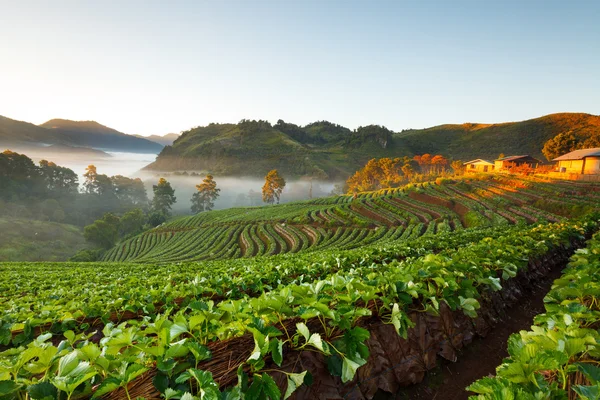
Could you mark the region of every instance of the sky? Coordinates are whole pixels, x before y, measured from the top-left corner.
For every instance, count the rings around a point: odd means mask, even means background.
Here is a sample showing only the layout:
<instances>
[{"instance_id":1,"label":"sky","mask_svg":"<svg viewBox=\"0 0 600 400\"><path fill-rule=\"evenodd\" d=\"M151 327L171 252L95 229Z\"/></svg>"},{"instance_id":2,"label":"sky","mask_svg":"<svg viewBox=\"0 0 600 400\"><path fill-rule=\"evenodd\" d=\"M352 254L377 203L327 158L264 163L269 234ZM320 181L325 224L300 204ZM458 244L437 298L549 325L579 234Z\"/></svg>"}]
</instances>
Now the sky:
<instances>
[{"instance_id":1,"label":"sky","mask_svg":"<svg viewBox=\"0 0 600 400\"><path fill-rule=\"evenodd\" d=\"M236 122L243 118L276 121L280 119L302 125L321 119L352 128L376 123L394 130L428 127L445 123L518 121L557 112L600 112L600 1L507 0L373 1L332 0L154 1L62 1L0 0L0 115L39 124L53 118L96 121L126 133L142 135L176 133L213 122Z\"/></svg>"}]
</instances>

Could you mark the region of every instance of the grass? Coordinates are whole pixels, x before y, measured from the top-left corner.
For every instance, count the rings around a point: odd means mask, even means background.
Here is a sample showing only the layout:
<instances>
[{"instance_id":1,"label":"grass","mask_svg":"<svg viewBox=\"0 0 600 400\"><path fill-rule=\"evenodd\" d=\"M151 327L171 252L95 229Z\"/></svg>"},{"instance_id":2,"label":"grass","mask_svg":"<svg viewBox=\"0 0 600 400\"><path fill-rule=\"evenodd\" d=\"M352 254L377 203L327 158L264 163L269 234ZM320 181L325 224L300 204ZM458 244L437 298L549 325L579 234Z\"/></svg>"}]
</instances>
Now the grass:
<instances>
[{"instance_id":1,"label":"grass","mask_svg":"<svg viewBox=\"0 0 600 400\"><path fill-rule=\"evenodd\" d=\"M0 218L0 261L65 261L79 250L85 247L85 241L81 230L76 226L51 222L22 219Z\"/></svg>"}]
</instances>

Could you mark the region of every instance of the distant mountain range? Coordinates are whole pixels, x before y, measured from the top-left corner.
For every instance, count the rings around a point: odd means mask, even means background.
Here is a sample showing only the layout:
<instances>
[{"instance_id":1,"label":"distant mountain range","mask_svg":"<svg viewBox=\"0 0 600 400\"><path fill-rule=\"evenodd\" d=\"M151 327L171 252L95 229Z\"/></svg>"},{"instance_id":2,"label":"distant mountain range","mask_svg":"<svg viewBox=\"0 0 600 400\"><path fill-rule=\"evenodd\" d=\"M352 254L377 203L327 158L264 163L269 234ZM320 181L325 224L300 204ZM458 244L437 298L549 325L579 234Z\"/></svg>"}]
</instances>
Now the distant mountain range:
<instances>
[{"instance_id":1,"label":"distant mountain range","mask_svg":"<svg viewBox=\"0 0 600 400\"><path fill-rule=\"evenodd\" d=\"M156 135L145 136L139 135L134 135L134 136L152 141L159 144L164 145L162 146L172 145L173 143L180 135L175 133L170 133L162 136Z\"/></svg>"},{"instance_id":2,"label":"distant mountain range","mask_svg":"<svg viewBox=\"0 0 600 400\"><path fill-rule=\"evenodd\" d=\"M73 121L61 119L54 119L38 126L30 123L14 120L0 116L0 147L36 148L49 145L56 145L89 148L98 150L118 152L150 153L155 154L161 151L164 145L142 138L120 132L102 125L94 121Z\"/></svg>"},{"instance_id":3,"label":"distant mountain range","mask_svg":"<svg viewBox=\"0 0 600 400\"><path fill-rule=\"evenodd\" d=\"M477 158L496 159L500 153L507 155L528 154L540 159L545 159L541 151L545 142L560 133L569 132L580 138L600 137L600 116L580 113L559 113L525 121L494 124L467 123L442 125L425 129L415 129L393 132L381 126L371 125L353 130L325 121L316 122L305 126L300 126L282 121L272 125L265 121L243 121L237 124L212 124L186 131L170 146L165 147L154 162L145 168L154 171L201 171L213 173L218 176L229 175L262 177L271 169L277 169L288 177L309 176L345 179L372 158L412 156L416 154L431 153L465 161Z\"/></svg>"},{"instance_id":4,"label":"distant mountain range","mask_svg":"<svg viewBox=\"0 0 600 400\"><path fill-rule=\"evenodd\" d=\"M491 124L471 123L442 125L424 129L412 129L394 132L380 125L370 125L353 130L327 121L320 121L301 126L279 120L274 126L266 121L243 120L236 124L213 124L188 130L179 135L141 137L122 133L93 121L74 121L54 119L38 126L0 116L0 148L31 146L38 148L57 144L62 151L68 151L66 146L111 151L146 153L160 153L155 162L147 166L146 170L166 172L183 171L209 172L217 176L238 176L263 177L270 169L277 169L287 177L309 176L334 179L345 179L366 163L370 158L411 156L424 153L439 154L464 161L479 158L495 159L500 153L507 155L528 154L540 159L544 159L541 151L545 142L561 133L568 132L580 139L600 140L600 116L581 113L559 113L519 122Z\"/></svg>"}]
</instances>

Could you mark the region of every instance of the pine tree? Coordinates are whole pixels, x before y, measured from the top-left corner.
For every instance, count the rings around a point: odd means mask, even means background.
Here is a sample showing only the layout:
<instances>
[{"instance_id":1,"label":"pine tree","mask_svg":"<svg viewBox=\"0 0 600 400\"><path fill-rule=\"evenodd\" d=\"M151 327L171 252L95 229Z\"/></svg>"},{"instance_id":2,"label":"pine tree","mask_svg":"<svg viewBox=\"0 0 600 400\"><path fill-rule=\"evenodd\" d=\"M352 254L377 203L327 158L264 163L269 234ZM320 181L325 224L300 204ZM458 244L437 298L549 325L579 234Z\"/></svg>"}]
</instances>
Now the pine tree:
<instances>
[{"instance_id":1,"label":"pine tree","mask_svg":"<svg viewBox=\"0 0 600 400\"><path fill-rule=\"evenodd\" d=\"M193 213L197 213L205 211L210 211L214 206L214 202L219 196L220 189L218 188L216 183L214 180L212 175L208 174L201 184L196 185L197 191L193 195L191 200L192 204L191 209Z\"/></svg>"},{"instance_id":2,"label":"pine tree","mask_svg":"<svg viewBox=\"0 0 600 400\"><path fill-rule=\"evenodd\" d=\"M158 184L159 185L153 185L154 198L152 200L152 209L153 211L162 213L166 215L170 214L171 207L176 201L175 192L170 183L164 178L160 178Z\"/></svg>"}]
</instances>

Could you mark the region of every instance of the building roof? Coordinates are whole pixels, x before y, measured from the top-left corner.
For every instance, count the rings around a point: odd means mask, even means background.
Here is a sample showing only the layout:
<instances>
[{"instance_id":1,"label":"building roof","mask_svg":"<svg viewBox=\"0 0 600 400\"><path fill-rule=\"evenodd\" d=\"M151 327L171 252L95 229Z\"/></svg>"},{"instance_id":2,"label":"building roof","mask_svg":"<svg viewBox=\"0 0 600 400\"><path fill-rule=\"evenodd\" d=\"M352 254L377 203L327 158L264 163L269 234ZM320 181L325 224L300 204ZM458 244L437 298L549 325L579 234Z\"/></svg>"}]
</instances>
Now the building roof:
<instances>
[{"instance_id":1,"label":"building roof","mask_svg":"<svg viewBox=\"0 0 600 400\"><path fill-rule=\"evenodd\" d=\"M493 163L487 160L481 159L474 159L476 160L469 161L464 163L463 165L478 163L493 165L494 165Z\"/></svg>"},{"instance_id":2,"label":"building roof","mask_svg":"<svg viewBox=\"0 0 600 400\"><path fill-rule=\"evenodd\" d=\"M531 156L528 155L515 155L511 156L508 156L494 160L497 161L511 161L523 158L527 158Z\"/></svg>"},{"instance_id":3,"label":"building roof","mask_svg":"<svg viewBox=\"0 0 600 400\"><path fill-rule=\"evenodd\" d=\"M574 160L578 160L582 159L586 157L595 156L600 156L600 148L590 148L584 149L576 150L553 159L553 161Z\"/></svg>"}]
</instances>

